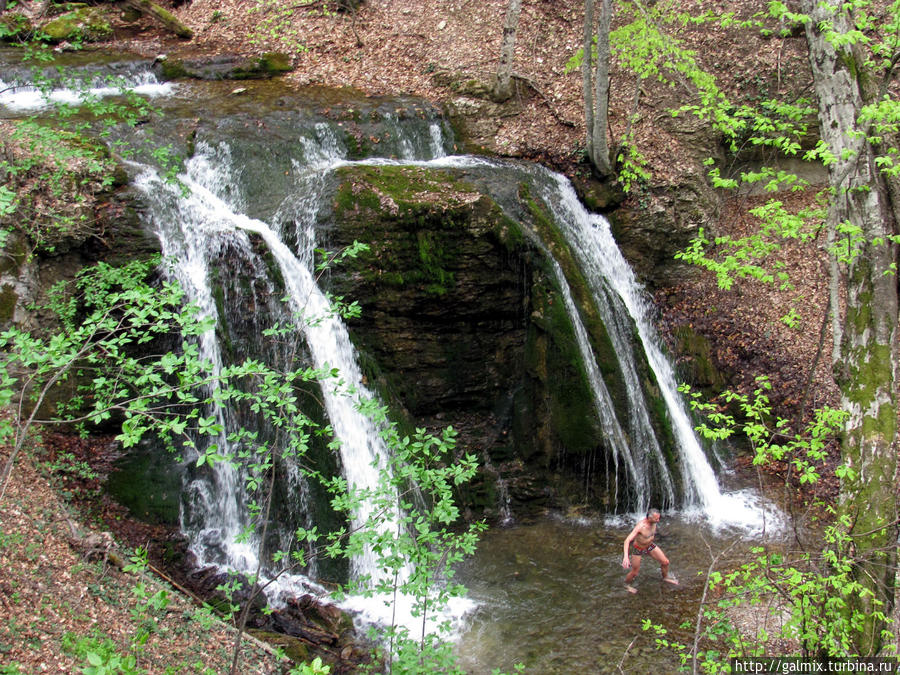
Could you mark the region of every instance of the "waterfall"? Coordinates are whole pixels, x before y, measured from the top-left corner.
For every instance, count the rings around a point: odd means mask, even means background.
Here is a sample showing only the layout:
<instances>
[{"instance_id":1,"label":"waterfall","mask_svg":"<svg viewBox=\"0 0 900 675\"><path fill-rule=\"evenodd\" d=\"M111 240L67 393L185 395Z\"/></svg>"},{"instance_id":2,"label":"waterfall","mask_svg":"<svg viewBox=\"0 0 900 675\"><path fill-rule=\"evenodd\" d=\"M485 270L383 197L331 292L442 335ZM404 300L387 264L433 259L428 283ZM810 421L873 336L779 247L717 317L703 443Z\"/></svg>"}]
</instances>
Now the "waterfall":
<instances>
[{"instance_id":1,"label":"waterfall","mask_svg":"<svg viewBox=\"0 0 900 675\"><path fill-rule=\"evenodd\" d=\"M298 156L291 157L287 193L272 190L276 208L257 214L258 205L245 203L241 159L231 157L227 143L213 147L200 143L181 180L190 193L185 195L146 169L135 182L155 206L150 213L167 259L178 262L168 268L205 315L216 318L221 330L227 332L227 317L220 317L211 277L228 255L239 261L244 274L264 281L269 267L254 248L254 241L262 240L281 273L289 298L289 309L277 308L272 283L253 286L253 305L268 305L272 314L280 312L294 322L315 367L337 367L344 380L344 391L324 391L328 419L341 443L342 468L348 480L363 487L374 486L387 454L377 426L356 410L354 400L373 396L365 387L345 325L334 315L314 276L315 227L328 176L339 166L353 163L332 122L321 121L297 130ZM664 508L675 506L676 482L656 435L632 351L640 348L660 391L676 441L683 507L696 510L712 521L733 520L742 503L721 491L679 395L673 373L650 322L644 293L614 242L605 219L585 211L566 178L532 165L447 155L449 143L441 120L418 114L402 115L383 106L378 116L389 132L375 141L381 154L399 159L373 158L356 163L423 165L436 168L516 170L537 189L578 260L618 357L624 384L626 414L616 413L581 315L561 266L554 260L551 266L577 340L597 416L609 443L616 488L625 483L630 494L621 500L639 511L648 507L652 497ZM234 538L248 526L242 469L222 461L213 476L195 476L188 485L189 498L198 506L184 524L200 561L252 569L257 561L258 539L236 544ZM152 96L171 93L172 85L158 83L146 64L117 73L116 78L84 76L79 89L54 85L28 89L21 78L0 87L15 85L0 102L11 110L37 110L52 101L72 101L118 94L123 87ZM216 335L211 333L200 339L201 354L217 369L223 368L224 358ZM223 434L212 442L227 449L227 433L240 425L229 410L213 410ZM352 563L354 575L370 574L376 563L366 553ZM299 473L289 476L301 500L308 498ZM316 314L315 323L302 319Z\"/></svg>"},{"instance_id":2,"label":"waterfall","mask_svg":"<svg viewBox=\"0 0 900 675\"><path fill-rule=\"evenodd\" d=\"M650 308L647 296L614 240L608 222L602 215L587 213L567 178L536 165L531 171L545 179L538 182L543 188L543 198L554 213L557 224L566 235L585 275L620 355L627 351L626 329L617 318L622 313L612 312L607 300L612 294L626 311L637 332L641 346L658 384L676 440L681 465L685 496L682 508L687 513L695 512L714 525L730 524L756 530L764 524L765 510L752 492L723 493L713 470L693 430L693 425L678 390L674 370L665 355L658 336L650 320ZM637 384L637 376L630 359L620 359L628 389L633 421L639 419L645 431L651 427L642 420L649 419ZM660 471L667 473L658 442L643 435L638 437L642 447L650 449ZM639 513L647 507L639 503Z\"/></svg>"},{"instance_id":3,"label":"waterfall","mask_svg":"<svg viewBox=\"0 0 900 675\"><path fill-rule=\"evenodd\" d=\"M635 456L616 415L615 409L593 353L588 335L571 294L570 288L562 270L557 262L553 260L553 268L562 292L567 312L573 324L582 358L594 398L595 408L602 426L612 447L616 471L615 480L616 490L618 490L618 460L624 460L638 512L644 511L649 507L650 475L646 468L639 465L640 458ZM674 503L674 493L668 472L664 471L664 475L668 490L666 495L670 501ZM614 501L618 504L619 496L616 492ZM629 396L635 395L630 386Z\"/></svg>"},{"instance_id":4,"label":"waterfall","mask_svg":"<svg viewBox=\"0 0 900 675\"><path fill-rule=\"evenodd\" d=\"M320 165L314 159L297 178L300 189L286 200L279 214L291 213L298 221L298 242L304 245L297 256L272 227L260 220L242 215L239 203L229 203L221 196L239 193L231 178L227 149L202 147L179 179L188 190L185 197L175 185L167 185L150 172L144 172L135 183L152 200L161 196L178 210L153 208L153 217L166 256L179 260L173 272L204 315L218 316L209 283L211 261L216 250L228 245L239 252L242 261L266 273L246 234L259 234L278 264L284 279L294 325L304 336L316 369L338 369L341 382L325 384L322 392L329 420L340 443L342 468L349 483L363 490L376 488L380 469L385 466L387 451L376 424L358 409L357 403L373 396L365 387L347 331L316 282L313 271L314 226L317 201L311 183L321 179ZM215 465L215 489L202 480L196 480L188 488L200 494L206 522L197 539L202 562L225 562L240 569L252 569L259 540L251 540L238 551L229 550L224 560L206 560L204 540L215 532L218 546L227 545L247 523L235 501L242 491L237 470L227 461ZM374 575L377 565L371 550L353 559L353 570L357 576ZM223 360L214 336L207 334L201 345L203 355L220 370ZM353 527L362 527L369 512L363 512ZM319 146L321 162L328 148ZM223 426L234 426L223 419Z\"/></svg>"},{"instance_id":5,"label":"waterfall","mask_svg":"<svg viewBox=\"0 0 900 675\"><path fill-rule=\"evenodd\" d=\"M214 121L187 125L199 141L179 180L186 190L162 180L155 170L141 165L133 182L150 207L145 214L157 233L165 259L163 272L176 279L202 314L215 320L217 329L198 338L200 353L215 374L246 355L266 350L265 361L289 367L298 358L308 359L315 368L338 370L341 380L323 383L321 394L328 420L339 443L340 469L348 483L363 491L374 489L389 462L381 427L360 411L359 403L374 396L365 384L348 331L316 281L314 256L319 222L335 168L353 164L396 164L492 172L499 168L515 172L512 183L528 182L550 210L578 262L616 353L623 383L625 413L616 410L586 326L585 310L578 306L563 268L540 241L573 331L591 393L593 408L605 436L614 475L615 502L641 512L650 506L680 509L713 525L731 524L758 530L764 515L753 493L724 493L697 439L676 386L675 376L652 325L646 295L618 249L604 218L585 212L566 178L532 165L450 155L452 146L439 119L372 109L352 121L379 119L391 133L377 137L360 132L361 143L351 153L352 136L336 133L341 123L309 120L309 111L303 110L296 128L277 134L263 152L239 146L269 121L256 110L229 128L230 119L208 115ZM249 469L236 459L244 448L229 441L229 434L247 425L239 410L216 406L200 414L214 417L222 432L202 442L216 445L227 460L186 472L182 526L199 563L253 574L273 549L289 550L297 527L317 528L315 495L299 466L286 460L280 467L287 512L274 545L251 527L250 496L244 491ZM89 98L120 95L123 87L148 96L167 96L177 87L157 81L144 65L115 79L87 76L76 90L60 84L30 87L26 78L0 82L0 106L14 113L44 109L52 102L77 104ZM675 436L676 463L668 461L653 429L640 368L635 365L635 352L648 363ZM343 604L367 621L421 627L421 618L412 617L410 598L390 598L399 605L393 618L384 598L349 597ZM315 557L301 575L283 575L265 591L276 607L286 596L327 592L312 580L320 577ZM379 580L378 561L372 550L363 548L349 563L352 577ZM485 464L495 475L502 521L513 522L509 484L485 451ZM296 336L282 344L263 345L252 339L274 324L293 326ZM456 598L445 615L430 618L430 627L446 618L461 618L472 604ZM215 132L246 134L240 141L206 142L206 130L219 124ZM370 139L385 157L350 162ZM262 206L249 197L248 181L261 181ZM264 561L262 575L270 580L282 570ZM348 526L362 527L371 511L364 511ZM258 171L270 162L278 171ZM382 527L390 530L396 523L387 518Z\"/></svg>"},{"instance_id":6,"label":"waterfall","mask_svg":"<svg viewBox=\"0 0 900 675\"><path fill-rule=\"evenodd\" d=\"M615 470L622 464L632 487L630 507L639 514L651 506L666 508L678 507L684 514L705 520L714 526L731 526L757 531L767 523L774 526L778 516L751 491L722 492L715 474L693 429L693 425L677 387L676 377L650 319L650 305L645 292L616 244L607 221L603 216L587 212L567 178L538 165L499 161L467 156L442 156L433 160L414 162L383 159L364 160L364 164L412 164L434 168L479 169L503 168L512 169L533 184L553 214L555 224L565 235L588 282L593 298L613 343L624 380L628 408L626 433L616 413L603 380L580 314L559 263L554 260L552 266L577 338L587 376L592 388L597 414L612 449ZM635 364L634 349L646 359L658 386L674 436L683 490L682 504L676 504L674 480L650 421L650 414ZM651 485L655 482L661 504L651 504ZM637 332L637 345L631 336Z\"/></svg>"},{"instance_id":7,"label":"waterfall","mask_svg":"<svg viewBox=\"0 0 900 675\"><path fill-rule=\"evenodd\" d=\"M228 225L227 209L215 210L202 201L200 183L188 178L197 190L185 198L176 186L164 183L153 170L146 168L134 179L134 184L154 204L149 213L160 241L164 259L171 262L164 267L181 285L191 302L197 305L202 315L218 319L218 313L208 273L214 263L227 250L233 251L246 263L264 274L245 233ZM215 463L211 473L192 478L186 486L186 499L193 507L183 520L182 526L192 539L192 547L201 565L226 563L237 569L255 571L257 564L258 538L239 543L239 534L249 525L242 472L231 460ZM224 365L221 346L215 332L209 331L199 337L200 355L212 365L212 375L220 373ZM223 453L233 458L236 449L230 449L226 435L238 426L231 409L217 407L210 411L224 431L209 443L215 443ZM194 461L198 455L193 452L185 460Z\"/></svg>"}]
</instances>

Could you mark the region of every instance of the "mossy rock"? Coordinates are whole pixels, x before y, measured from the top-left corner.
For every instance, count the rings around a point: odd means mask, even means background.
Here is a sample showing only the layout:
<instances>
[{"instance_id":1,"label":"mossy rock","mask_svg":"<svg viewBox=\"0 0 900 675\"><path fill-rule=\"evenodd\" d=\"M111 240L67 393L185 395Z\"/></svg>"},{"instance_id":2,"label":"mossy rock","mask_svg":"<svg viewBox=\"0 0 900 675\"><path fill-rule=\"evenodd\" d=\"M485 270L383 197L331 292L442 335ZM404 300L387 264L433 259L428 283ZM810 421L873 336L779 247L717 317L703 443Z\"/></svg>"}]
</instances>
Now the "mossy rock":
<instances>
[{"instance_id":1,"label":"mossy rock","mask_svg":"<svg viewBox=\"0 0 900 675\"><path fill-rule=\"evenodd\" d=\"M231 80L266 79L288 72L293 68L290 55L278 52L269 52L257 57L245 59L231 55L223 55L212 58L188 60L170 59L161 59L153 66L158 76L166 80L189 78L205 80Z\"/></svg>"},{"instance_id":2,"label":"mossy rock","mask_svg":"<svg viewBox=\"0 0 900 675\"><path fill-rule=\"evenodd\" d=\"M249 633L257 639L272 645L282 650L288 658L297 663L304 663L310 660L310 652L309 648L301 639L291 636L271 631L250 630Z\"/></svg>"},{"instance_id":3,"label":"mossy rock","mask_svg":"<svg viewBox=\"0 0 900 675\"><path fill-rule=\"evenodd\" d=\"M62 14L43 25L41 29L51 42L73 41L71 40L98 41L104 39L112 35L112 29L108 14L100 7L84 7Z\"/></svg>"},{"instance_id":4,"label":"mossy rock","mask_svg":"<svg viewBox=\"0 0 900 675\"><path fill-rule=\"evenodd\" d=\"M132 7L126 7L122 9L120 17L124 23L131 24L135 23L141 19L143 15L140 11Z\"/></svg>"},{"instance_id":5,"label":"mossy rock","mask_svg":"<svg viewBox=\"0 0 900 675\"><path fill-rule=\"evenodd\" d=\"M708 339L690 326L683 325L676 328L674 332L677 342L676 350L683 357L681 366L682 374L691 384L708 391L720 391L725 386L725 378L715 365L712 347Z\"/></svg>"},{"instance_id":6,"label":"mossy rock","mask_svg":"<svg viewBox=\"0 0 900 675\"><path fill-rule=\"evenodd\" d=\"M160 59L155 66L159 71L158 75L166 81L192 77L191 73L183 61L175 59Z\"/></svg>"},{"instance_id":7,"label":"mossy rock","mask_svg":"<svg viewBox=\"0 0 900 675\"><path fill-rule=\"evenodd\" d=\"M597 213L604 213L621 205L625 198L625 194L621 187L618 183L606 181L599 181L592 177L587 178L576 176L572 182L580 199L588 210Z\"/></svg>"},{"instance_id":8,"label":"mossy rock","mask_svg":"<svg viewBox=\"0 0 900 675\"><path fill-rule=\"evenodd\" d=\"M18 296L14 288L10 285L4 285L0 290L0 323L4 324L12 320L18 300Z\"/></svg>"},{"instance_id":9,"label":"mossy rock","mask_svg":"<svg viewBox=\"0 0 900 675\"><path fill-rule=\"evenodd\" d=\"M143 448L123 457L117 461L115 471L111 472L107 480L106 490L121 504L127 507L134 516L145 522L175 525L179 524L182 481L182 471L175 457L148 447ZM168 470L160 470L164 466Z\"/></svg>"},{"instance_id":10,"label":"mossy rock","mask_svg":"<svg viewBox=\"0 0 900 675\"><path fill-rule=\"evenodd\" d=\"M272 77L292 70L292 66L290 56L284 53L276 52L268 52L256 58L251 59L235 68L232 75L233 79L255 79Z\"/></svg>"}]
</instances>

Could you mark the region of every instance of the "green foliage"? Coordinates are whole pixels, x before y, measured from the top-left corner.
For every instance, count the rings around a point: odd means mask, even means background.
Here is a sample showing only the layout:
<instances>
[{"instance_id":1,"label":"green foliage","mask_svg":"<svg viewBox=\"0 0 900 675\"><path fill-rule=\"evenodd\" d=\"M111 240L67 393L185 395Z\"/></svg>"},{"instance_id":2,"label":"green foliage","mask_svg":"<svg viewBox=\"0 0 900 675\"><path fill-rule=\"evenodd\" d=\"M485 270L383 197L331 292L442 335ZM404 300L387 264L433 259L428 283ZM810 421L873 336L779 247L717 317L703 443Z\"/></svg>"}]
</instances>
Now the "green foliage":
<instances>
[{"instance_id":1,"label":"green foliage","mask_svg":"<svg viewBox=\"0 0 900 675\"><path fill-rule=\"evenodd\" d=\"M99 496L101 489L97 480L99 476L87 462L77 459L72 452L61 452L52 459L42 460L36 457L36 464L41 473L46 476L58 495L67 500L71 499L73 495L73 484L78 486L74 489L83 497ZM90 484L97 485L93 489L86 486Z\"/></svg>"},{"instance_id":2,"label":"green foliage","mask_svg":"<svg viewBox=\"0 0 900 675\"><path fill-rule=\"evenodd\" d=\"M11 230L24 232L34 250L51 253L66 239L83 240L92 233L94 225L91 204L96 197L113 186L117 170L116 157L131 158L141 149L113 137L113 130L119 125L135 126L156 112L143 97L130 90L123 78L109 75L104 85L119 92L115 97L101 97L91 92L91 84L58 67L56 77L49 78L39 66L53 60L52 52L38 40L27 47L25 60L36 62L32 70L30 85L40 90L55 115L50 121L44 116L9 123L14 130L0 143L4 158L0 163L0 175L4 183L0 190L0 245L4 244ZM182 162L169 147L153 147L151 138L147 141L149 150L169 180L173 180ZM60 87L74 91L80 101L76 104L52 101L50 93Z\"/></svg>"},{"instance_id":3,"label":"green foliage","mask_svg":"<svg viewBox=\"0 0 900 675\"><path fill-rule=\"evenodd\" d=\"M259 18L253 26L250 35L250 43L258 46L273 45L300 53L309 51L303 42L302 36L298 29L293 27L292 20L296 11L307 7L311 10L320 8L324 15L331 14L327 1L322 3L313 0L302 0L296 3L289 3L282 0L256 0L256 5L250 9L250 13L259 14Z\"/></svg>"},{"instance_id":4,"label":"green foliage","mask_svg":"<svg viewBox=\"0 0 900 675\"><path fill-rule=\"evenodd\" d=\"M890 94L887 86L894 76L897 37L900 33L900 8L895 1L886 9L866 0L854 2L850 16L855 23L849 30L839 29L830 19L819 22L818 28L825 33L833 48L841 52L854 48L856 55L862 54L864 60L856 66L861 78L880 84L882 90L873 100L863 105L858 116L859 138L879 148L876 164L887 175L897 175L897 148L883 143L885 135L897 133L900 117L900 101ZM764 100L757 106L747 104L737 105L729 101L709 79L698 104L683 106L677 113L689 112L708 121L721 132L733 151L746 145L770 147L787 156L796 156L800 154L802 140L810 137L807 123L817 112L805 98L789 101L772 99ZM748 22L740 22L735 25L777 32L767 27L773 21L780 25L805 25L812 20L806 15L790 11L783 2L773 1L768 4L768 11L759 13ZM782 189L787 182L791 190L802 189L803 185L796 176L783 172L774 180L772 170L768 169L766 189L772 191ZM826 166L848 159L833 156L820 140L816 148L803 156L806 161L819 161ZM716 20L727 26L735 24L731 15L715 18L708 16L692 19L682 16L682 21L698 22ZM743 182L756 182L764 178L750 174L741 177ZM727 183L715 182L720 187L737 187L737 182ZM718 182L717 173L711 177ZM694 84L705 80L698 78Z\"/></svg>"},{"instance_id":5,"label":"green foliage","mask_svg":"<svg viewBox=\"0 0 900 675\"><path fill-rule=\"evenodd\" d=\"M708 269L716 274L719 287L727 290L731 288L736 278L750 278L769 284L778 283L782 290L791 288L790 279L783 263L772 260L773 254L781 250L785 243L792 242L808 243L816 239L821 232L825 209L824 204L815 204L795 212L789 211L781 200L773 199L749 212L758 218L760 224L758 229L743 237L720 236L711 241L707 239L702 228L686 250L676 253L675 258Z\"/></svg>"},{"instance_id":6,"label":"green foliage","mask_svg":"<svg viewBox=\"0 0 900 675\"><path fill-rule=\"evenodd\" d=\"M93 195L111 186L114 167L105 150L95 142L86 141L81 135L63 130L49 128L31 120L16 123L12 134L3 141L8 159L0 161L0 173L5 183L0 192L0 224L4 225L3 236L4 241L11 228L21 230L38 250L52 252L60 241L68 237L86 237L93 225L90 213L81 206Z\"/></svg>"},{"instance_id":7,"label":"green foliage","mask_svg":"<svg viewBox=\"0 0 900 675\"><path fill-rule=\"evenodd\" d=\"M78 635L71 633L66 633L62 639L62 646L65 651L82 660L86 665L80 669L83 675L136 675L145 671L137 668L137 661L134 655L120 653L117 645L110 639L101 635Z\"/></svg>"},{"instance_id":8,"label":"green foliage","mask_svg":"<svg viewBox=\"0 0 900 675\"><path fill-rule=\"evenodd\" d=\"M701 606L693 646L673 638L665 627L645 619L643 629L654 634L657 647L675 652L684 668L707 673L730 672L730 658L771 655L773 640L798 646L797 656L841 657L854 655L854 639L872 617L861 611L855 601L872 593L858 578L857 542L850 535L851 521L844 515L822 526L822 550L817 553L789 551L758 545L749 550L749 558L726 573L710 568L703 597L710 598ZM707 421L696 428L704 437L717 440L743 433L754 451L754 465L776 461L788 464L800 484L820 481L820 471L827 458L826 447L842 427L846 413L826 408L817 411L814 419L802 431L792 432L788 421L772 417L767 393L772 385L762 376L752 396L726 392L714 403L702 401L700 395L683 388L691 397L691 407ZM752 605L783 619L774 623L780 627L775 633L761 627L749 636L734 624L739 611ZM885 605L873 598L871 614L890 626ZM852 470L847 466L838 468L839 476ZM893 637L886 630L883 639L887 642ZM834 508L825 510L834 518Z\"/></svg>"},{"instance_id":9,"label":"green foliage","mask_svg":"<svg viewBox=\"0 0 900 675\"><path fill-rule=\"evenodd\" d=\"M623 1L615 3L619 18L609 36L610 46L619 66L636 77L638 91L643 80L653 80L664 83L671 87L688 85L692 95L699 98L701 105L705 110L724 98L718 88L713 77L701 68L694 52L683 45L665 25L675 23L679 16L677 3L671 2L644 3ZM627 192L636 184L648 181L650 176L646 160L634 140L633 126L637 119L636 113L628 125L626 131L616 142L618 178ZM569 73L581 68L584 57L584 49L579 49L567 63L565 72ZM591 59L596 62L597 54L595 36Z\"/></svg>"},{"instance_id":10,"label":"green foliage","mask_svg":"<svg viewBox=\"0 0 900 675\"><path fill-rule=\"evenodd\" d=\"M827 407L814 410L814 419L801 430L792 431L790 422L782 417L773 418L768 392L773 388L767 377L761 376L756 379L757 387L751 395L727 391L719 395L716 402L702 401L702 395L684 385L679 389L690 396L689 400L692 410L702 415L705 421L696 428L703 437L713 440L724 440L740 433L749 443L754 455L753 465L762 465L777 461L790 464L800 483L812 483L820 480L819 467L827 460L826 446L840 431L847 416L845 412Z\"/></svg>"},{"instance_id":11,"label":"green foliage","mask_svg":"<svg viewBox=\"0 0 900 675\"><path fill-rule=\"evenodd\" d=\"M683 670L707 673L730 672L731 658L772 656L776 644L795 644L798 648L786 654L778 647L781 656L826 657L833 658L855 656L854 637L872 619L855 608L854 598L870 596L871 592L858 580L855 571L854 544L848 532L851 523L842 519L823 528L824 550L819 554L785 552L761 546L751 548L749 560L728 572L712 571L706 581L705 596L715 597L701 608L695 643L688 645L672 637L666 627L644 619L643 629L654 634L656 646L678 655ZM760 625L749 635L737 627L735 620L748 607L755 607L764 616L768 613L774 615L759 623L781 627L770 631ZM891 621L882 603L875 601L874 615L889 625ZM882 637L886 642L892 638L892 634L887 630Z\"/></svg>"},{"instance_id":12,"label":"green foliage","mask_svg":"<svg viewBox=\"0 0 900 675\"><path fill-rule=\"evenodd\" d=\"M320 657L316 657L312 662L302 664L290 670L290 675L328 675L331 671L330 666L324 665Z\"/></svg>"},{"instance_id":13,"label":"green foliage","mask_svg":"<svg viewBox=\"0 0 900 675\"><path fill-rule=\"evenodd\" d=\"M426 433L424 429L417 429L413 437L400 437L395 426L390 425L384 434L391 452L390 464L382 469L379 488L374 492L339 491L334 494L334 507L348 514L348 520L358 521L361 511L372 510L365 525L354 532L337 532L329 535L329 552L346 554L370 547L378 558L381 574L375 579L360 579L352 590L369 595L400 593L415 599L413 615L425 617L434 606L443 607L449 598L460 595L465 589L450 583L435 586L436 579L451 580L454 573L452 567L474 551L477 534L484 526L480 523L473 524L461 532L456 532L461 515L454 501L454 489L470 480L478 468L474 455L454 455L456 431L447 426L439 437ZM386 423L387 407L371 407L370 412L379 423ZM388 530L382 526L387 517L396 529ZM413 504L417 500L427 505L424 509ZM408 577L402 578L404 568L409 570Z\"/></svg>"}]
</instances>

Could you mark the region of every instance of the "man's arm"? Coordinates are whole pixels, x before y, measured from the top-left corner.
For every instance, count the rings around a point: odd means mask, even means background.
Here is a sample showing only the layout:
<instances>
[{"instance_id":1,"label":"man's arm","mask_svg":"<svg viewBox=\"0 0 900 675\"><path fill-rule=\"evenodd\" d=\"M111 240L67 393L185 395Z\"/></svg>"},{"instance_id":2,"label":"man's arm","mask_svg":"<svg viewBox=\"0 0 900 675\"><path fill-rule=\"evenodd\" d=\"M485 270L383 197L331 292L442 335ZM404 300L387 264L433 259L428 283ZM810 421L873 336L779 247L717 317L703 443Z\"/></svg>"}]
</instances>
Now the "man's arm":
<instances>
[{"instance_id":1,"label":"man's arm","mask_svg":"<svg viewBox=\"0 0 900 675\"><path fill-rule=\"evenodd\" d=\"M629 535L625 539L623 547L623 560L622 565L625 569L631 567L629 552L630 545L637 535L640 529L640 523L635 526Z\"/></svg>"}]
</instances>

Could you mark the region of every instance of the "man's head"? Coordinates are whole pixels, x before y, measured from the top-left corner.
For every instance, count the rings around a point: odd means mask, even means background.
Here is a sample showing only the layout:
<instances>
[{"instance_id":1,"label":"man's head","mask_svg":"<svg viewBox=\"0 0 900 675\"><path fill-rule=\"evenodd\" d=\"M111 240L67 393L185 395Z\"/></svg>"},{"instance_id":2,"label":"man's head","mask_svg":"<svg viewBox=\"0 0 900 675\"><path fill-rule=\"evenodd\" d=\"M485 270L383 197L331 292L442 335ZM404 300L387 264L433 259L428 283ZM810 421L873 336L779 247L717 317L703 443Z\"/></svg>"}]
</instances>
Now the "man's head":
<instances>
[{"instance_id":1,"label":"man's head","mask_svg":"<svg viewBox=\"0 0 900 675\"><path fill-rule=\"evenodd\" d=\"M654 523L658 523L661 517L660 510L653 508L655 509L650 509L647 513L647 519Z\"/></svg>"}]
</instances>

